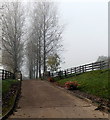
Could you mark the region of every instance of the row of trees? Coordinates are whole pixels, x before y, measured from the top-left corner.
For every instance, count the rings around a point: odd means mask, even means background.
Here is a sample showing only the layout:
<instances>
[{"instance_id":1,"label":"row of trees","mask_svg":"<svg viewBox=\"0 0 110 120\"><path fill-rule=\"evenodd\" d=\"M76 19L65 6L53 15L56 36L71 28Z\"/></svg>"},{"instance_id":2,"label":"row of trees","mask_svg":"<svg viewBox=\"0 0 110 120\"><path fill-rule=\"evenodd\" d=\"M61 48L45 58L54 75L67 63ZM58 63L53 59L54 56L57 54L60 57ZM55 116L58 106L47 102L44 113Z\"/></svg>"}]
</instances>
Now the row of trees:
<instances>
[{"instance_id":1,"label":"row of trees","mask_svg":"<svg viewBox=\"0 0 110 120\"><path fill-rule=\"evenodd\" d=\"M41 71L42 69L44 74L47 70L47 61L50 60L50 56L56 56L54 55L58 54L59 47L59 43L61 39L61 36L62 32L61 28L58 23L58 19L55 6L53 3L45 2L37 2L39 3L34 3L33 13L31 17L31 25L30 29L32 30L29 36L31 36L31 40L30 38L27 45L27 50L28 62L30 63L28 63L30 70L30 77L41 77Z\"/></svg>"},{"instance_id":2,"label":"row of trees","mask_svg":"<svg viewBox=\"0 0 110 120\"><path fill-rule=\"evenodd\" d=\"M58 19L56 5L52 2L39 2L32 4L31 11L27 11L30 13L26 15L26 9L22 8L24 7L21 3L17 2L12 2L10 3L4 3L2 6L2 34L3 54L3 58L2 62L5 67L9 70L15 73L16 72L20 70L23 63L24 56L25 54L25 58L28 62L27 61L27 66L29 73L29 77L32 78L36 78L41 77L41 74L46 72L49 69L53 71L58 69L58 65L59 66L61 61L58 52L60 50L61 46L60 42L62 34L62 26L59 25L59 21Z\"/></svg>"},{"instance_id":3,"label":"row of trees","mask_svg":"<svg viewBox=\"0 0 110 120\"><path fill-rule=\"evenodd\" d=\"M15 72L19 70L21 66L23 57L23 42L22 38L24 33L23 31L24 21L25 17L24 19L23 9L21 9L21 4L17 2L18 3L13 2L9 3L8 1L7 3L3 3L2 6L2 19L1 17L2 21L2 43L3 47L1 48L3 48L2 57L2 64L9 70Z\"/></svg>"}]
</instances>

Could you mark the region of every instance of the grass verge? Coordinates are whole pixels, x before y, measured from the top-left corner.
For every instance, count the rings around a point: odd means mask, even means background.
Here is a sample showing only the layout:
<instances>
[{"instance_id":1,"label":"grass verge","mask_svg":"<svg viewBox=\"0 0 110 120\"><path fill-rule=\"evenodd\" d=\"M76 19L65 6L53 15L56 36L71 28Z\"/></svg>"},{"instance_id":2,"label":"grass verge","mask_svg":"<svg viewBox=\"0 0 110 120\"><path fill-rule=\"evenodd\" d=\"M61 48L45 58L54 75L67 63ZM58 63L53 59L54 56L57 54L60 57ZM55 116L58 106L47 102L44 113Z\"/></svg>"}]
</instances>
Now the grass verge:
<instances>
[{"instance_id":1,"label":"grass verge","mask_svg":"<svg viewBox=\"0 0 110 120\"><path fill-rule=\"evenodd\" d=\"M96 71L92 71L78 75L73 77L63 79L59 79L55 80L61 85L63 85L66 83L64 82L71 81L79 81L77 82L81 85L78 87L79 90L93 95L103 98L110 99L110 97L108 93L108 76L109 70L98 70Z\"/></svg>"},{"instance_id":2,"label":"grass verge","mask_svg":"<svg viewBox=\"0 0 110 120\"><path fill-rule=\"evenodd\" d=\"M13 84L19 83L19 81L14 79L5 79L7 80L3 80L2 83L2 93L3 95L7 93L10 89Z\"/></svg>"},{"instance_id":3,"label":"grass verge","mask_svg":"<svg viewBox=\"0 0 110 120\"><path fill-rule=\"evenodd\" d=\"M21 83L17 80L7 79L8 80L3 80L2 83L2 116L6 115L12 108L14 104L17 94L18 89L19 87L19 83Z\"/></svg>"}]
</instances>

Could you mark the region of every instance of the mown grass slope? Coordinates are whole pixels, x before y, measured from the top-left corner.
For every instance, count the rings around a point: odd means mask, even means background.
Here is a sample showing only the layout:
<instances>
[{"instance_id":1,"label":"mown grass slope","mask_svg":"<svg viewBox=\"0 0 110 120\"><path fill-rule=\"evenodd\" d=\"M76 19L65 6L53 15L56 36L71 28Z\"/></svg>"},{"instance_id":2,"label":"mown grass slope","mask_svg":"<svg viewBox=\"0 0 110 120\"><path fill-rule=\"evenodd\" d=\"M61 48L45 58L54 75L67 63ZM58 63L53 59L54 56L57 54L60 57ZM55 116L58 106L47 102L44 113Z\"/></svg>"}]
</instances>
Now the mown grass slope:
<instances>
[{"instance_id":1,"label":"mown grass slope","mask_svg":"<svg viewBox=\"0 0 110 120\"><path fill-rule=\"evenodd\" d=\"M99 70L95 71L92 71L78 75L73 77L62 79L57 80L58 83L62 85L64 85L65 82L70 81L79 81L77 82L81 85L78 87L80 90L80 91L84 91L84 92L98 96L104 98L108 99L110 98L108 92L108 87L109 89L108 84L109 83L108 80L109 70Z\"/></svg>"}]
</instances>

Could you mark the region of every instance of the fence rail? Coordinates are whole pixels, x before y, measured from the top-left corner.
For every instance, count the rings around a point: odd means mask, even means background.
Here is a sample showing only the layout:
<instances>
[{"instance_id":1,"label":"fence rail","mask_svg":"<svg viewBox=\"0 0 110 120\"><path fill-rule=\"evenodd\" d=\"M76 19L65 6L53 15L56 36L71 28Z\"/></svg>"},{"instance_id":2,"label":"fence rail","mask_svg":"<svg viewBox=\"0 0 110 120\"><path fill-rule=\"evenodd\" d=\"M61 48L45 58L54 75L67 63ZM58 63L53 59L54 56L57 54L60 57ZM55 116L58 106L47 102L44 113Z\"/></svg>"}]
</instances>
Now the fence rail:
<instances>
[{"instance_id":1,"label":"fence rail","mask_svg":"<svg viewBox=\"0 0 110 120\"><path fill-rule=\"evenodd\" d=\"M12 73L6 70L0 69L0 78L1 80L10 79L14 79L15 77L14 73Z\"/></svg>"},{"instance_id":2,"label":"fence rail","mask_svg":"<svg viewBox=\"0 0 110 120\"><path fill-rule=\"evenodd\" d=\"M67 69L57 72L53 73L49 73L50 75L50 76L54 77L58 77L63 78L77 75L83 73L90 71L97 70L107 69L110 68L110 61L107 60L107 61L94 62L94 63L87 64L76 67L71 68Z\"/></svg>"}]
</instances>

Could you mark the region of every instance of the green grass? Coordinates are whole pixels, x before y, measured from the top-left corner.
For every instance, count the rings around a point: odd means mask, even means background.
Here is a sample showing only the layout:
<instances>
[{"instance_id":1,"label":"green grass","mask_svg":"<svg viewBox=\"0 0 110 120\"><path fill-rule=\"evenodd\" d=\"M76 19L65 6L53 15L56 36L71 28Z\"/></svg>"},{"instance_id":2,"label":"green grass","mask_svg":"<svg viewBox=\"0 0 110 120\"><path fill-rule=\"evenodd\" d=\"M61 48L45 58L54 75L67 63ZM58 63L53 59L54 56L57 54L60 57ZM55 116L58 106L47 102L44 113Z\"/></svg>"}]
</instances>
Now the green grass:
<instances>
[{"instance_id":1,"label":"green grass","mask_svg":"<svg viewBox=\"0 0 110 120\"><path fill-rule=\"evenodd\" d=\"M108 92L108 74L109 70L96 70L98 71L93 71L85 73L72 77L64 79L58 80L57 78L57 82L62 85L64 85L65 82L70 81L79 81L77 82L81 85L78 87L80 90L80 91L84 91L84 92L98 96L104 98L108 99L110 98Z\"/></svg>"},{"instance_id":2,"label":"green grass","mask_svg":"<svg viewBox=\"0 0 110 120\"><path fill-rule=\"evenodd\" d=\"M11 85L19 83L19 81L18 80L10 79L6 79L8 80L3 80L2 83L2 93L4 97L10 90L11 86ZM13 97L13 95L11 96L10 97L8 101L7 100L8 104L7 102L7 107L4 107L3 105L2 110L2 114L3 116L9 112L13 105L17 94L17 91L14 95Z\"/></svg>"},{"instance_id":3,"label":"green grass","mask_svg":"<svg viewBox=\"0 0 110 120\"><path fill-rule=\"evenodd\" d=\"M2 83L2 93L3 95L7 93L9 90L12 84L18 83L19 81L18 80L10 79L5 79L7 80L3 80Z\"/></svg>"}]
</instances>

